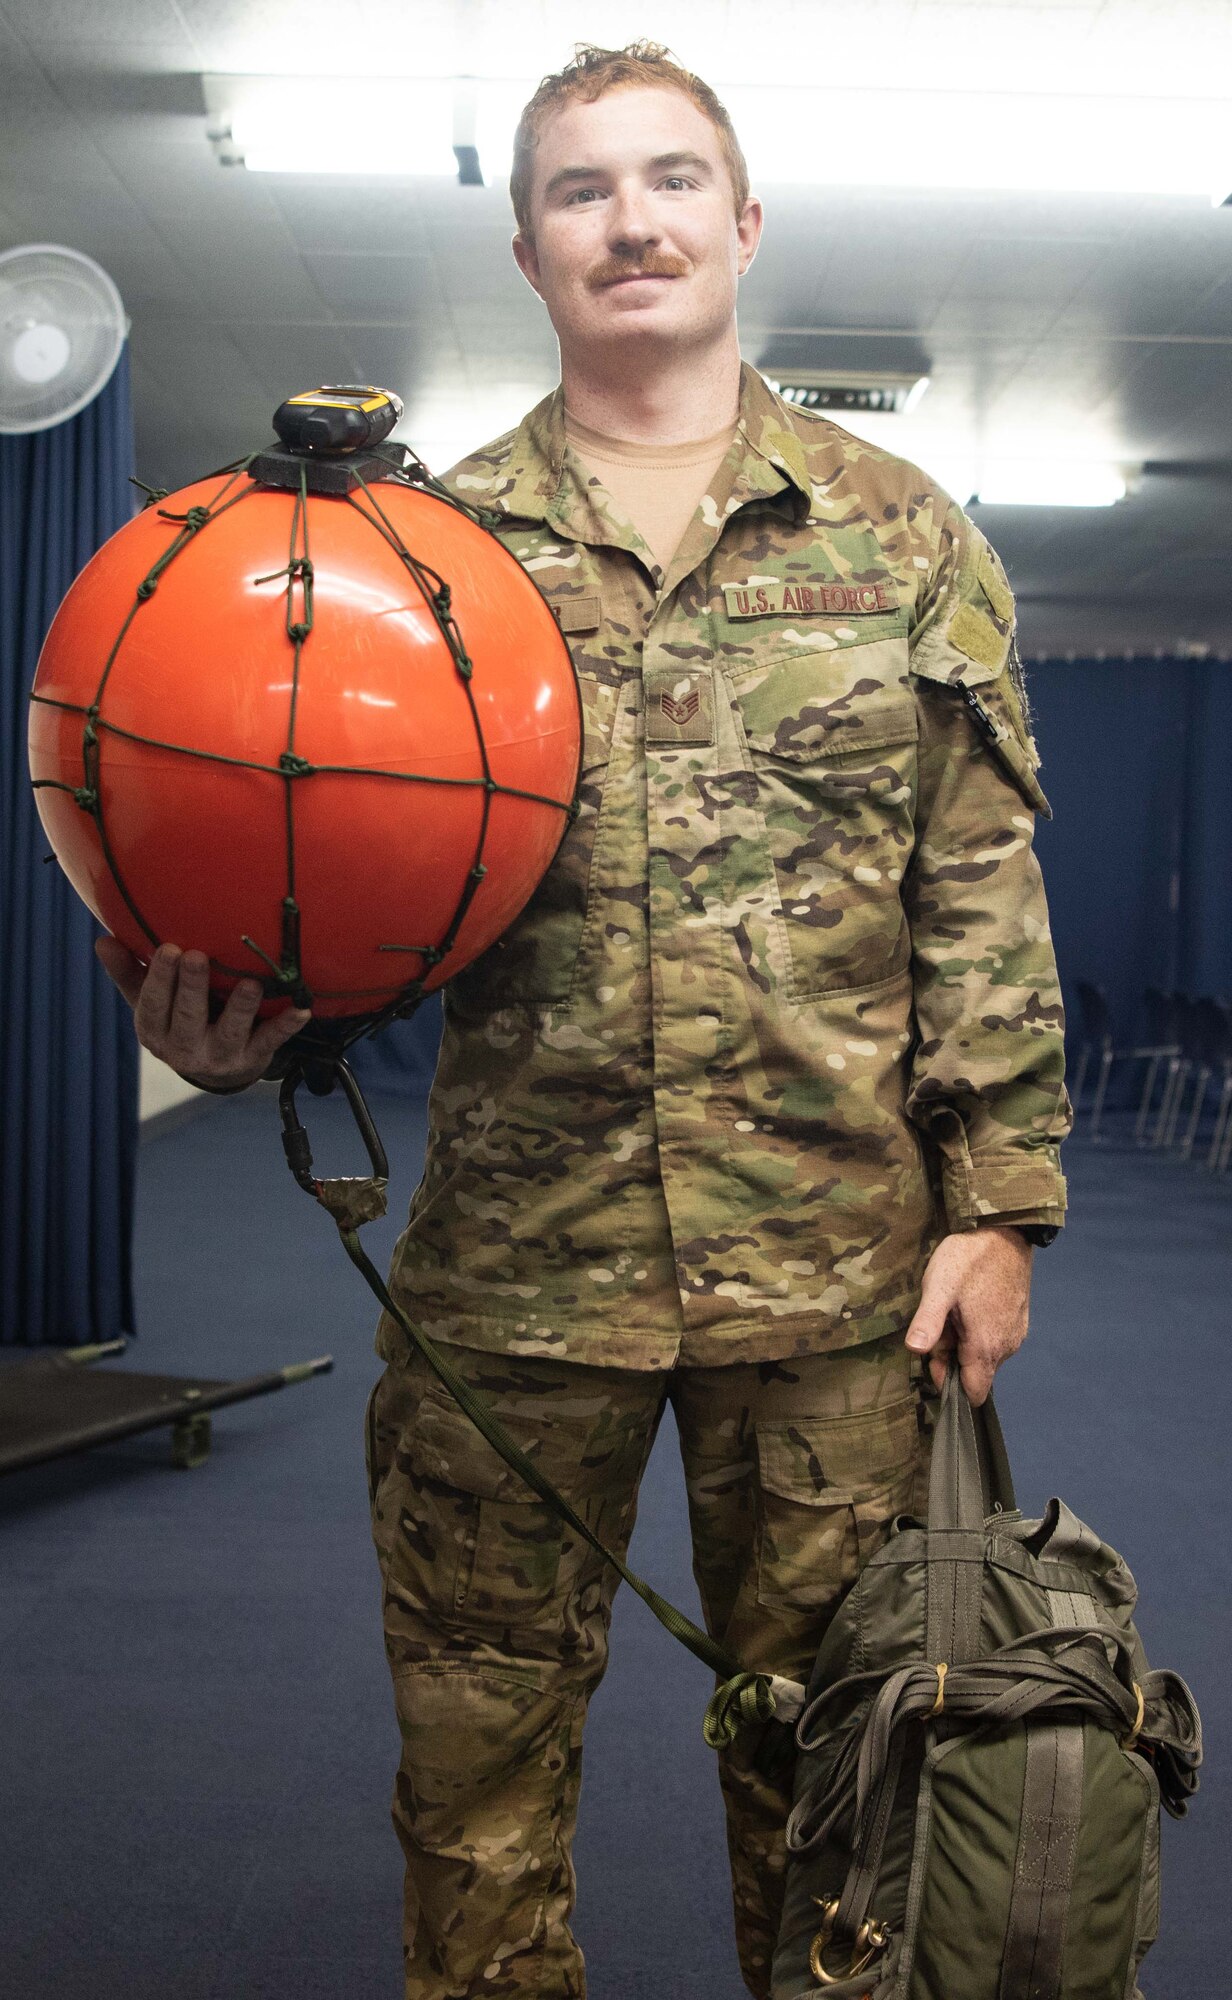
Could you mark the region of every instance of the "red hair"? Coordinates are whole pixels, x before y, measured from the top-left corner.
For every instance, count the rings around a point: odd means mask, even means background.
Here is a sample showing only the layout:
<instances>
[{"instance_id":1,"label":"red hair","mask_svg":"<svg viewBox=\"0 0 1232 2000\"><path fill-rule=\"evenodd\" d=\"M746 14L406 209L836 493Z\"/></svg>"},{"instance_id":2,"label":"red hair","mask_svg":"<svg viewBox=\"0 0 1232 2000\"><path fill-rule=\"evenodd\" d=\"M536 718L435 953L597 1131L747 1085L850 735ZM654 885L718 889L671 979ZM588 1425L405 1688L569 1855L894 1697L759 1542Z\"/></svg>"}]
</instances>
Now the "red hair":
<instances>
[{"instance_id":1,"label":"red hair","mask_svg":"<svg viewBox=\"0 0 1232 2000\"><path fill-rule=\"evenodd\" d=\"M711 87L673 60L665 46L642 39L619 51L578 43L573 60L560 71L544 78L522 112L515 136L510 194L520 234L532 239L530 196L534 155L544 119L549 113L569 103L592 103L610 89L630 86L672 88L684 94L714 125L731 182L737 220L741 216L750 191L747 165L729 115Z\"/></svg>"}]
</instances>

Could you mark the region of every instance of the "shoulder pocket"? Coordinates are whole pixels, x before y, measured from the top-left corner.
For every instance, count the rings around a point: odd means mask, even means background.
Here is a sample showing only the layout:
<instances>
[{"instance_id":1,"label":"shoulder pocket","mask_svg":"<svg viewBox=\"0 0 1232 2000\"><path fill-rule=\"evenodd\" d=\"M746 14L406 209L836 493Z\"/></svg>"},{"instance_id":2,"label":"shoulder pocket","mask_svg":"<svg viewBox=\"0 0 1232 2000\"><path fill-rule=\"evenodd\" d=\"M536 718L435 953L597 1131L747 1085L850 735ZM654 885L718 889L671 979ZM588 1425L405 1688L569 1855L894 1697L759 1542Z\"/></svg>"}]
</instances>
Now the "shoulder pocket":
<instances>
[{"instance_id":1,"label":"shoulder pocket","mask_svg":"<svg viewBox=\"0 0 1232 2000\"><path fill-rule=\"evenodd\" d=\"M973 526L970 557L964 567L961 597L947 617L929 628L910 653L910 672L917 679L949 689L966 704L977 732L1027 803L1044 817L1051 818L1051 808L1036 776L1040 761L1010 676L1015 631L1013 594L998 556L984 537Z\"/></svg>"},{"instance_id":2,"label":"shoulder pocket","mask_svg":"<svg viewBox=\"0 0 1232 2000\"><path fill-rule=\"evenodd\" d=\"M920 677L944 683L977 686L995 681L1007 668L1014 636L1014 598L999 559L979 530L971 526L969 552L952 590L952 599L911 650L911 671Z\"/></svg>"},{"instance_id":3,"label":"shoulder pocket","mask_svg":"<svg viewBox=\"0 0 1232 2000\"><path fill-rule=\"evenodd\" d=\"M986 689L966 691L966 698L974 720L995 756L1014 781L1026 801L1044 818L1051 819L1052 810L1037 777L1039 758L1034 742L1026 728L1009 676L1005 673L999 681Z\"/></svg>"},{"instance_id":4,"label":"shoulder pocket","mask_svg":"<svg viewBox=\"0 0 1232 2000\"><path fill-rule=\"evenodd\" d=\"M1007 667L996 673L982 663L955 654L946 672L935 671L931 660L922 664L913 656L910 670L922 680L938 685L966 707L977 733L1026 801L1040 816L1050 819L1053 812L1038 779L1039 756L1024 719Z\"/></svg>"},{"instance_id":5,"label":"shoulder pocket","mask_svg":"<svg viewBox=\"0 0 1232 2000\"><path fill-rule=\"evenodd\" d=\"M1034 742L1027 729L1009 675L1007 671L991 684L976 686L965 680L957 684L961 696L971 713L973 722L992 753L1014 782L1027 803L1044 818L1052 818L1052 810L1037 777L1039 758Z\"/></svg>"}]
</instances>

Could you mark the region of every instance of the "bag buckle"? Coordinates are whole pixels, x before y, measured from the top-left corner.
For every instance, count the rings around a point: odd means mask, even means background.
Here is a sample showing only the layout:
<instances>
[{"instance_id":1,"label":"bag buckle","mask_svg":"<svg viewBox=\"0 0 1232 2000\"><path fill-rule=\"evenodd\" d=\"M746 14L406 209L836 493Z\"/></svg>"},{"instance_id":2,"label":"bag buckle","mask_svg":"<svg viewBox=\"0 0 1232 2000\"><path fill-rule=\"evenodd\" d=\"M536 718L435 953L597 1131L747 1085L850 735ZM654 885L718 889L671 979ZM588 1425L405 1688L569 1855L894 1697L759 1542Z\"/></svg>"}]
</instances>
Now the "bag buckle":
<instances>
[{"instance_id":1,"label":"bag buckle","mask_svg":"<svg viewBox=\"0 0 1232 2000\"><path fill-rule=\"evenodd\" d=\"M823 1955L833 1941L835 1923L840 1905L839 1897L827 1901L814 1897L822 1912L821 1925L812 1942L809 1957L810 1970L819 1985L831 1985L859 1976L889 1945L889 1930L872 1917L862 1922L852 1943L850 1964L842 1970L831 1970L825 1965Z\"/></svg>"}]
</instances>

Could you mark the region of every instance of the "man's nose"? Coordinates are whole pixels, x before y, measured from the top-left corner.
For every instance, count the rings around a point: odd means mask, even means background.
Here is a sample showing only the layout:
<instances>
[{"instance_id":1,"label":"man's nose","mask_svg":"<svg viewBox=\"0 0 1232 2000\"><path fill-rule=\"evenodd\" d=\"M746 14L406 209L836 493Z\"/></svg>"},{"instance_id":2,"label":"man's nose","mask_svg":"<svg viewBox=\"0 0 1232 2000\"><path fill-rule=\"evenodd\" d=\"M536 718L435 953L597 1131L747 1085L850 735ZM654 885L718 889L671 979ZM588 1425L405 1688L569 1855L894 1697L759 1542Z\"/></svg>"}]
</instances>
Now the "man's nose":
<instances>
[{"instance_id":1,"label":"man's nose","mask_svg":"<svg viewBox=\"0 0 1232 2000\"><path fill-rule=\"evenodd\" d=\"M639 252L659 242L662 233L645 195L639 190L623 190L617 192L609 208L608 219L608 244L613 251Z\"/></svg>"}]
</instances>

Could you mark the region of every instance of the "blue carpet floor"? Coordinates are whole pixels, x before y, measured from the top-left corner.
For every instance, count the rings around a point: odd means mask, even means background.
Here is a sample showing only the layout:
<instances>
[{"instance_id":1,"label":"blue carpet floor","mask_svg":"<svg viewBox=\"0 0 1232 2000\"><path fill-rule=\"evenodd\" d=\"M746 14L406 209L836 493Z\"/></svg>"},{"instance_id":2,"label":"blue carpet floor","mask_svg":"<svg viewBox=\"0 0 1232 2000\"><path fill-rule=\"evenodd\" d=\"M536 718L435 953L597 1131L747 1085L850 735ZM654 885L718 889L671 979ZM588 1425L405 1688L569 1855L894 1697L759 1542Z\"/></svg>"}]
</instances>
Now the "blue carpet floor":
<instances>
[{"instance_id":1,"label":"blue carpet floor","mask_svg":"<svg viewBox=\"0 0 1232 2000\"><path fill-rule=\"evenodd\" d=\"M269 1093L220 1104L142 1147L137 1258L142 1335L127 1357L135 1368L242 1376L329 1351L334 1374L216 1415L211 1459L194 1473L170 1470L165 1432L0 1481L0 1997L18 2000L400 2000L399 1855L386 1812L397 1748L367 1523L360 1429L364 1399L377 1371L368 1296L326 1221L286 1174ZM1226 2000L1232 1945L1227 1877L1232 1818L1226 1756L1232 1700L1227 1481L1232 1270L1232 1190L1194 1169L1116 1148L1069 1148L1074 1226L1037 1264L1034 1335L998 1390L1023 1505L1036 1512L1054 1489L1125 1552L1139 1578L1147 1652L1190 1677L1204 1710L1210 1763L1190 1822L1166 1827L1163 1941L1147 1963L1149 2000ZM718 1793L699 1729L707 1679L626 1592L618 1602L612 1669L591 1710L580 1838L578 1931L588 1954L591 2000L742 2000L733 1953ZM633 1560L672 1596L692 1608L682 1491L669 1421L648 1472ZM422 1108L390 1098L375 1107L394 1165L394 1220L367 1233L378 1263L387 1256L423 1150ZM340 1105L308 1102L319 1171L361 1171Z\"/></svg>"}]
</instances>

